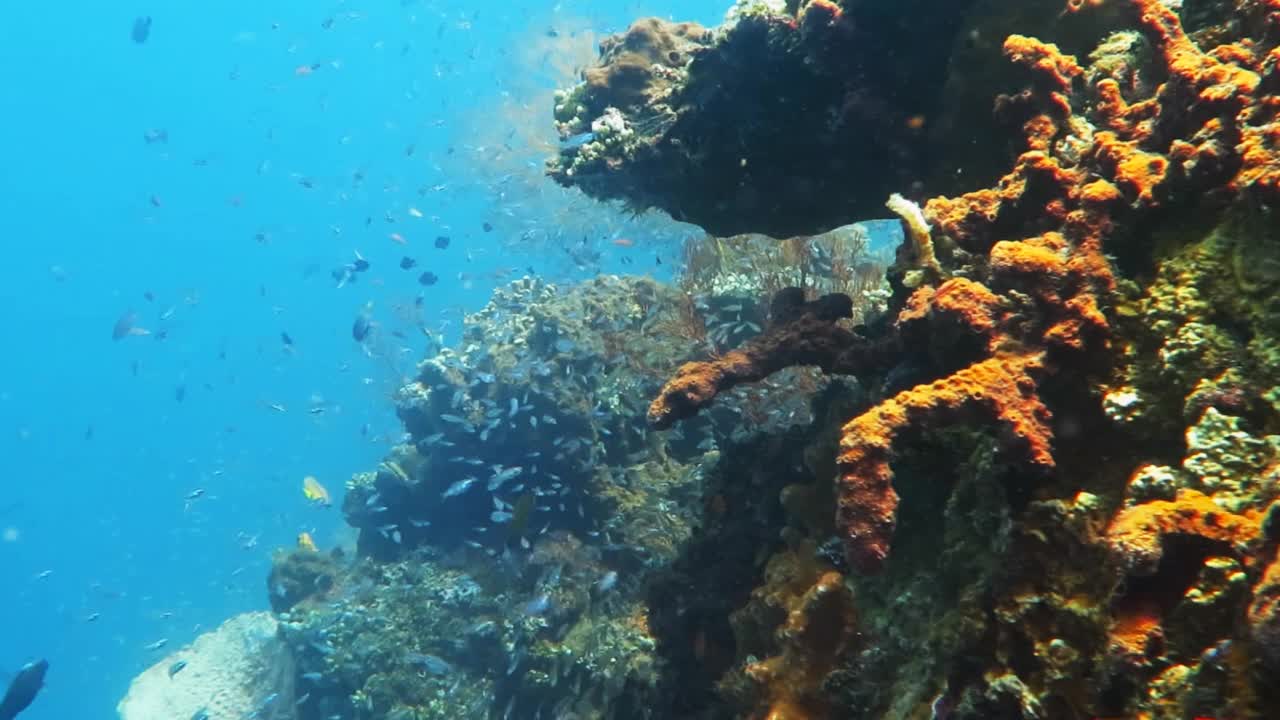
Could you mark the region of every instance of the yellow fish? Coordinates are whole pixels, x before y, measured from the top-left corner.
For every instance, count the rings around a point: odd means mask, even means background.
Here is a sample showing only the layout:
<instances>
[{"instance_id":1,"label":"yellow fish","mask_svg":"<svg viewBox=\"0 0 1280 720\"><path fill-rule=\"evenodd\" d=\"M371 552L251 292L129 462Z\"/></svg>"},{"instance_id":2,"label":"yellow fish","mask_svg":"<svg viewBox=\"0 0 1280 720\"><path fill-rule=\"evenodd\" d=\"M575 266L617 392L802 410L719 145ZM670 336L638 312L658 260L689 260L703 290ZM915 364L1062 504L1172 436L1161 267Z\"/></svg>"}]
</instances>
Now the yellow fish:
<instances>
[{"instance_id":1,"label":"yellow fish","mask_svg":"<svg viewBox=\"0 0 1280 720\"><path fill-rule=\"evenodd\" d=\"M331 506L331 498L326 488L313 476L307 475L303 481L303 493L306 498L325 507Z\"/></svg>"},{"instance_id":2,"label":"yellow fish","mask_svg":"<svg viewBox=\"0 0 1280 720\"><path fill-rule=\"evenodd\" d=\"M319 551L315 543L309 533L304 531L297 536L297 545L299 549L314 552Z\"/></svg>"}]
</instances>

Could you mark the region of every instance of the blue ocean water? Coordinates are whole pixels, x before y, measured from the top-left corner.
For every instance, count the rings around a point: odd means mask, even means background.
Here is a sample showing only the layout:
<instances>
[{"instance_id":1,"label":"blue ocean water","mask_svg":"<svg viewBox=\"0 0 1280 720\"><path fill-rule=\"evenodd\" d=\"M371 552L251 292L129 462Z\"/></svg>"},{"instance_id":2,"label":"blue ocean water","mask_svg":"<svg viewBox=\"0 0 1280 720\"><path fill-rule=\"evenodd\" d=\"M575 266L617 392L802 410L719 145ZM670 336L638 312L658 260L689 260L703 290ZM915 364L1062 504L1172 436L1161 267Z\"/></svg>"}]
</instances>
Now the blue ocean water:
<instances>
[{"instance_id":1,"label":"blue ocean water","mask_svg":"<svg viewBox=\"0 0 1280 720\"><path fill-rule=\"evenodd\" d=\"M47 689L23 719L111 717L132 676L236 612L267 607L265 581L271 552L309 530L323 546L340 541L341 513L307 504L300 491L302 477L315 474L337 496L347 476L375 464L399 432L389 396L429 343L409 316L422 295L421 325L447 338L461 311L479 308L495 284L529 269L562 281L593 272L668 272L656 259L678 254L680 228L648 236L613 209L584 203L540 178L538 142L555 142L546 100L553 86L572 78L572 57L640 15L668 16L714 24L724 15L725 1L469 3L386 0L316 4L232 1L200 4L20 3L7 8L0 32L0 63L5 69L4 166L0 181L5 351L0 356L0 669L11 670L38 656L51 661ZM581 268L568 257L566 229L590 230L601 261ZM352 320L367 308L388 342L368 353L352 337ZM373 266L355 282L339 289L330 271L352 261L358 249ZM149 333L112 341L112 326L130 310ZM145 44L130 39L134 18L154 18ZM416 281L425 270L440 277L430 288ZM419 262L411 271L397 265L406 254ZM448 249L433 247L440 234L452 238Z\"/></svg>"}]
</instances>

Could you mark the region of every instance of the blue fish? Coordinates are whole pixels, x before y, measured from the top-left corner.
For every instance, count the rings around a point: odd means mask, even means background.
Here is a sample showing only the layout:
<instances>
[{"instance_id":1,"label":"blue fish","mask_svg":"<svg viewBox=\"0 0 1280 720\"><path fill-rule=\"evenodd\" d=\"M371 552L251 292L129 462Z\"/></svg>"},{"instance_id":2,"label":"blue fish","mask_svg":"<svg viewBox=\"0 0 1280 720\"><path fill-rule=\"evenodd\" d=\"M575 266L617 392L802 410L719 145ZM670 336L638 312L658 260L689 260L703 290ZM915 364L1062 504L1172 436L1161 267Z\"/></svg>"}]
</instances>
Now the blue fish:
<instances>
[{"instance_id":1,"label":"blue fish","mask_svg":"<svg viewBox=\"0 0 1280 720\"><path fill-rule=\"evenodd\" d=\"M26 665L15 675L0 702L0 720L11 720L30 706L43 686L44 678L49 666L47 661L42 660Z\"/></svg>"},{"instance_id":2,"label":"blue fish","mask_svg":"<svg viewBox=\"0 0 1280 720\"><path fill-rule=\"evenodd\" d=\"M560 147L561 152L575 150L590 142L595 141L595 133L588 131L561 140Z\"/></svg>"},{"instance_id":3,"label":"blue fish","mask_svg":"<svg viewBox=\"0 0 1280 720\"><path fill-rule=\"evenodd\" d=\"M143 16L135 19L131 34L133 41L138 44L145 43L149 37L152 21L151 16Z\"/></svg>"}]
</instances>

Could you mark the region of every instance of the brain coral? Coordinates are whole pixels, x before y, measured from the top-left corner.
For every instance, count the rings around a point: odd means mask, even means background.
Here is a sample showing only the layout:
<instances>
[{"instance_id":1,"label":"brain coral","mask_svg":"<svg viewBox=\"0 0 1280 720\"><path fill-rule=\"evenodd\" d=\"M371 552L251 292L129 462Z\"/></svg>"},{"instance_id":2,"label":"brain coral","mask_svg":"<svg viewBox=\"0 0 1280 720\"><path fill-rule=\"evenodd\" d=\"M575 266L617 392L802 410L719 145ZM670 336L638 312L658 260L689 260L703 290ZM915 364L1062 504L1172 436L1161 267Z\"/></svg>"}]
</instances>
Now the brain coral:
<instances>
[{"instance_id":1,"label":"brain coral","mask_svg":"<svg viewBox=\"0 0 1280 720\"><path fill-rule=\"evenodd\" d=\"M203 707L211 720L240 720L257 712L261 720L270 720L278 707L282 717L293 709L291 686L292 671L287 649L276 635L277 623L270 613L256 612L233 617L216 630L200 636L190 645L171 654L136 677L117 708L121 720L156 720L160 718L191 718ZM171 678L168 670L178 661L186 661L186 667ZM263 703L271 693L280 693L273 703Z\"/></svg>"}]
</instances>

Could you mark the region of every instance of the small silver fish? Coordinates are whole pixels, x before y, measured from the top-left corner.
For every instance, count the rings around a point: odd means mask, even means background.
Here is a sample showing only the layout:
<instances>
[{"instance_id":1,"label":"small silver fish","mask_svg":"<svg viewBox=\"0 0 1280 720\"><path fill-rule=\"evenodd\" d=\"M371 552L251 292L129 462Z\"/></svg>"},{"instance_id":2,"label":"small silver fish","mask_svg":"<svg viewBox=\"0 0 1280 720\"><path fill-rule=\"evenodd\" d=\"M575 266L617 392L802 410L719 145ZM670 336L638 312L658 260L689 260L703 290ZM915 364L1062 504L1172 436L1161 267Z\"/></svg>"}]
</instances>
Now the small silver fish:
<instances>
[{"instance_id":1,"label":"small silver fish","mask_svg":"<svg viewBox=\"0 0 1280 720\"><path fill-rule=\"evenodd\" d=\"M561 152L579 149L584 145L595 140L595 133L590 131L585 132L570 136L560 141L559 148Z\"/></svg>"},{"instance_id":2,"label":"small silver fish","mask_svg":"<svg viewBox=\"0 0 1280 720\"><path fill-rule=\"evenodd\" d=\"M546 593L542 593L529 601L522 608L523 612L528 615L540 615L548 611L552 605L550 595Z\"/></svg>"},{"instance_id":3,"label":"small silver fish","mask_svg":"<svg viewBox=\"0 0 1280 720\"><path fill-rule=\"evenodd\" d=\"M451 484L442 495L442 499L454 497L463 493L479 480L476 477L469 476Z\"/></svg>"},{"instance_id":4,"label":"small silver fish","mask_svg":"<svg viewBox=\"0 0 1280 720\"><path fill-rule=\"evenodd\" d=\"M434 655L417 653L407 653L405 656L405 661L412 666L433 675L440 676L446 675L452 672L453 668L451 664L439 657Z\"/></svg>"},{"instance_id":5,"label":"small silver fish","mask_svg":"<svg viewBox=\"0 0 1280 720\"><path fill-rule=\"evenodd\" d=\"M128 310L117 320L113 328L112 338L115 342L131 336L144 336L152 334L149 330L136 326L137 316L134 311Z\"/></svg>"},{"instance_id":6,"label":"small silver fish","mask_svg":"<svg viewBox=\"0 0 1280 720\"><path fill-rule=\"evenodd\" d=\"M494 465L494 474L488 482L487 489L491 492L495 491L508 481L520 476L523 472L523 467L517 466L503 469L501 465Z\"/></svg>"},{"instance_id":7,"label":"small silver fish","mask_svg":"<svg viewBox=\"0 0 1280 720\"><path fill-rule=\"evenodd\" d=\"M618 573L615 571L607 571L595 585L596 590L601 594L607 593L617 585L618 579Z\"/></svg>"}]
</instances>

